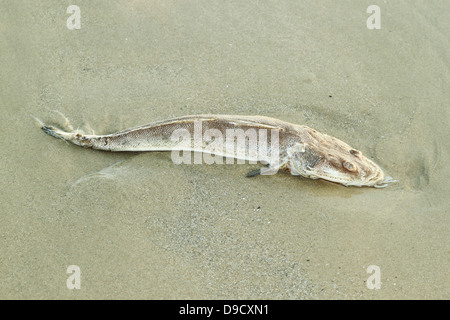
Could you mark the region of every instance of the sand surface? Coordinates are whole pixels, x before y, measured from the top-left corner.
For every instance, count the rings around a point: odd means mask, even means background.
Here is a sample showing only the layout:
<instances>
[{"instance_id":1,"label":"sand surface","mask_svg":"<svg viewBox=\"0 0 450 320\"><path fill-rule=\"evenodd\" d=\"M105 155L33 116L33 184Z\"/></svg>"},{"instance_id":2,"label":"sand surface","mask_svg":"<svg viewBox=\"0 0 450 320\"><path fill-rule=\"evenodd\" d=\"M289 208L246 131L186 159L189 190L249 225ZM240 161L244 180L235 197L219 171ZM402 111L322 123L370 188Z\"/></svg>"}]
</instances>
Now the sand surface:
<instances>
[{"instance_id":1,"label":"sand surface","mask_svg":"<svg viewBox=\"0 0 450 320\"><path fill-rule=\"evenodd\" d=\"M91 1L75 1L81 10L81 30L68 30L66 9L73 1L4 1L0 1L0 194L0 299L49 299L136 298L155 299L422 299L450 299L449 249L450 173L449 160L450 54L450 12L448 1L281 1ZM268 116L308 126L342 139L380 164L399 183L384 189L353 188L281 174L247 179L244 175L258 165L174 165L168 153L112 153L83 149L46 135L36 127L31 115L55 125L64 122L54 110L64 113L77 128L93 128L96 133L109 133L158 120L190 114L218 113ZM381 7L381 30L368 30L366 8L373 3ZM66 285L68 265L81 267L81 290L69 290ZM381 268L381 288L373 291L365 287L370 264Z\"/></svg>"}]
</instances>

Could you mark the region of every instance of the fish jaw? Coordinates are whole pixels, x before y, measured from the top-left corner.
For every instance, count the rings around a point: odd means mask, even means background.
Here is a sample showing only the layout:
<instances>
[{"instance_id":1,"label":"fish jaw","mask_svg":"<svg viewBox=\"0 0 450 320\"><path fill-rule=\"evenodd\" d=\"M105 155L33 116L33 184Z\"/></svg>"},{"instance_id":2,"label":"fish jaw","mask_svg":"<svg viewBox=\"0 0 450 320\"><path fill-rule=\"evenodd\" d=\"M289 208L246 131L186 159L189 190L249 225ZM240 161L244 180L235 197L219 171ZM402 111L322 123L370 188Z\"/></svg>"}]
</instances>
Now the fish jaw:
<instances>
[{"instance_id":1,"label":"fish jaw","mask_svg":"<svg viewBox=\"0 0 450 320\"><path fill-rule=\"evenodd\" d=\"M389 184L399 182L391 177L385 175L383 171L379 166L372 162L369 162L373 165L370 170L370 174L364 173L366 172L361 172L357 175L351 175L347 174L341 170L338 170L333 167L327 166L323 166L319 169L318 167L314 172L305 172L307 177L314 179L321 179L340 184L349 187L349 186L358 187L367 187L384 188L388 186Z\"/></svg>"}]
</instances>

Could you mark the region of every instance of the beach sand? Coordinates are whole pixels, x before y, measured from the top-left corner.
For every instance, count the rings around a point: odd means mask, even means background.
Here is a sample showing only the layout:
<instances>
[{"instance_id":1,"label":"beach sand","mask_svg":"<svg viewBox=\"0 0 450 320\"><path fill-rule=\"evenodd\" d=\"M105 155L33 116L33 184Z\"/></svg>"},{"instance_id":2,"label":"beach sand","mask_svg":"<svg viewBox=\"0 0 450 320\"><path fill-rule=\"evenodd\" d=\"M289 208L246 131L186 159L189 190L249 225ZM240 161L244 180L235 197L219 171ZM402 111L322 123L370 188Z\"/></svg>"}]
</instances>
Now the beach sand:
<instances>
[{"instance_id":1,"label":"beach sand","mask_svg":"<svg viewBox=\"0 0 450 320\"><path fill-rule=\"evenodd\" d=\"M68 1L0 1L0 130L1 134L0 173L0 299L384 299L449 299L449 213L450 167L445 163L449 160L450 11L447 1L408 1L380 2L381 29L370 30L366 27L368 1L271 1L263 4L256 1L76 1L81 11L81 29L69 30L66 25ZM248 179L245 174L259 165L174 165L169 153L110 153L81 148L45 135L36 125L31 115L56 126L64 122L55 110L64 113L76 127L94 129L97 134L110 133L158 120L192 114L223 114L264 115L307 126L337 137L363 152L399 182L383 189L346 187L322 181L305 179L282 173ZM81 271L81 290L67 288L69 265L78 265ZM368 289L368 266L379 266L381 289Z\"/></svg>"}]
</instances>

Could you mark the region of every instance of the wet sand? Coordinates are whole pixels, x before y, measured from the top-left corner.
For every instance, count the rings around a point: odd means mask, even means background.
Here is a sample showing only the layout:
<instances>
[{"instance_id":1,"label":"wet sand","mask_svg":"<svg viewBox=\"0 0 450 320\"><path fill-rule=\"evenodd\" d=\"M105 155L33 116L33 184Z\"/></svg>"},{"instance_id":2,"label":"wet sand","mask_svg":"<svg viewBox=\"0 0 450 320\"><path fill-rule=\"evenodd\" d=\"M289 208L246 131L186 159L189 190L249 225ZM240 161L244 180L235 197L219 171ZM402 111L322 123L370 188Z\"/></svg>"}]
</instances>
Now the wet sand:
<instances>
[{"instance_id":1,"label":"wet sand","mask_svg":"<svg viewBox=\"0 0 450 320\"><path fill-rule=\"evenodd\" d=\"M295 1L270 2L264 6L253 1L76 1L81 10L81 30L68 30L66 9L72 3L64 1L0 1L0 98L1 116L0 193L0 299L131 299L449 299L449 169L450 42L448 36L450 16L447 1L381 3L381 30L368 30L366 26L368 1ZM337 137L369 156L400 182L385 189L352 188L282 174L245 179L245 174L258 165L174 165L168 153L111 153L79 148L46 135L36 127L31 115L58 126L63 120L52 110L59 110L80 128L92 127L96 133L109 133L158 120L190 114L218 113L268 116L308 126ZM69 290L66 285L68 265L78 265L81 270L81 290ZM381 288L373 291L365 287L370 264L381 269Z\"/></svg>"}]
</instances>

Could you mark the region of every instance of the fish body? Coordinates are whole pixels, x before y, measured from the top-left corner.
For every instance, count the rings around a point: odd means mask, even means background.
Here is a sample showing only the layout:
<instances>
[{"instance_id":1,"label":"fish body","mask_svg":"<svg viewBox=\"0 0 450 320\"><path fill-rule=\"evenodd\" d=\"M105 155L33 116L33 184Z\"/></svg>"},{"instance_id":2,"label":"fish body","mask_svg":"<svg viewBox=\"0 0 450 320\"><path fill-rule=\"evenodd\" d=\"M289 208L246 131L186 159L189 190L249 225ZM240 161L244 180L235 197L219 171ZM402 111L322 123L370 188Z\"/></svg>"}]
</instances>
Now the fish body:
<instances>
[{"instance_id":1,"label":"fish body","mask_svg":"<svg viewBox=\"0 0 450 320\"><path fill-rule=\"evenodd\" d=\"M101 150L117 152L126 151L191 151L217 155L222 157L261 162L269 166L260 170L262 174L272 174L283 168L292 174L314 179L322 179L348 186L384 187L395 180L386 176L379 166L343 141L303 125L299 125L268 117L260 116L218 115L195 115L160 121L106 135L90 135L71 130L67 131L41 123L41 127L47 134L70 142L80 146Z\"/></svg>"}]
</instances>

